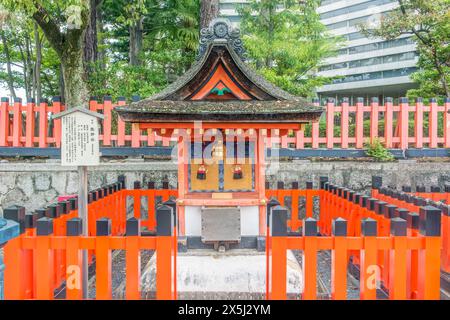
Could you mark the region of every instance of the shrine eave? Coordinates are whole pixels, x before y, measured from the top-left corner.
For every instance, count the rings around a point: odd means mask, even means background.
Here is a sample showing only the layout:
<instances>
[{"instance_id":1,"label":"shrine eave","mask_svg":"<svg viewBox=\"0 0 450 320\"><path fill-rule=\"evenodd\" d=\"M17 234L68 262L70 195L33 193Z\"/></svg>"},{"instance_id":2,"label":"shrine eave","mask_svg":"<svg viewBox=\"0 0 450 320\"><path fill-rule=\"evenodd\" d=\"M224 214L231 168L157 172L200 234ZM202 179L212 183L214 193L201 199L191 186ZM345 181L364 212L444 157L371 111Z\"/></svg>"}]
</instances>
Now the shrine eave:
<instances>
[{"instance_id":1,"label":"shrine eave","mask_svg":"<svg viewBox=\"0 0 450 320\"><path fill-rule=\"evenodd\" d=\"M281 122L298 123L318 121L324 110L323 107L310 105L303 100L259 101L251 100L245 101L241 100L225 101L177 101L165 100L161 101L148 99L133 103L129 106L119 107L116 108L122 119L127 122L140 123L177 121L234 122Z\"/></svg>"}]
</instances>

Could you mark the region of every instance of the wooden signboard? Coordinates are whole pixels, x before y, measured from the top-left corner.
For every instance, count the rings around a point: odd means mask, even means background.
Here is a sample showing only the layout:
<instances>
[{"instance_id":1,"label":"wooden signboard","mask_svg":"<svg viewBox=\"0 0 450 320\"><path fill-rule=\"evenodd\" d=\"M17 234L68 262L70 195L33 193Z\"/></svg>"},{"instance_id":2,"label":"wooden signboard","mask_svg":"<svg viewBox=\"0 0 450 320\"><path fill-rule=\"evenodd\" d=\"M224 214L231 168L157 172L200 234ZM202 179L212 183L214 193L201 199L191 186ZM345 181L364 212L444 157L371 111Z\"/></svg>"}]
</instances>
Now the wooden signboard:
<instances>
[{"instance_id":1,"label":"wooden signboard","mask_svg":"<svg viewBox=\"0 0 450 320\"><path fill-rule=\"evenodd\" d=\"M61 155L61 162L62 166L95 166L99 164L100 155L99 148L99 126L98 119L103 116L85 109L75 108L59 114L54 118L62 118L62 132Z\"/></svg>"}]
</instances>

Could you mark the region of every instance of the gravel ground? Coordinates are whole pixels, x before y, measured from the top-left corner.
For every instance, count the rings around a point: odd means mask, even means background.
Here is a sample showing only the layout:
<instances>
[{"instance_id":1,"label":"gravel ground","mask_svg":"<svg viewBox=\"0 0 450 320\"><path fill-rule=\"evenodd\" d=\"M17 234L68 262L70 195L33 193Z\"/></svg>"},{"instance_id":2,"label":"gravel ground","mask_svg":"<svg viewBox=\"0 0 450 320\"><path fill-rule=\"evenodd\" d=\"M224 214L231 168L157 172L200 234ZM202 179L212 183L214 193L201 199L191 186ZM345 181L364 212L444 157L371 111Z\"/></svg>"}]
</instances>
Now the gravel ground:
<instances>
[{"instance_id":1,"label":"gravel ground","mask_svg":"<svg viewBox=\"0 0 450 320\"><path fill-rule=\"evenodd\" d=\"M319 299L331 299L331 253L328 249L327 251L319 251L317 255L317 273L318 279L316 288ZM347 272L347 299L352 300L359 299L359 281L352 276ZM299 264L302 265L302 253L298 250L293 251L293 252Z\"/></svg>"},{"instance_id":2,"label":"gravel ground","mask_svg":"<svg viewBox=\"0 0 450 320\"><path fill-rule=\"evenodd\" d=\"M112 253L112 291L113 299L123 299L125 294L125 279L126 275L125 273L126 269L125 264L125 250L114 250ZM142 250L141 253L141 273L143 273L147 264L150 260L153 255L154 251L148 250ZM89 299L95 299L96 292L95 273L94 271L94 275L90 277L89 282L89 288L88 295ZM95 271L95 261L91 266Z\"/></svg>"}]
</instances>

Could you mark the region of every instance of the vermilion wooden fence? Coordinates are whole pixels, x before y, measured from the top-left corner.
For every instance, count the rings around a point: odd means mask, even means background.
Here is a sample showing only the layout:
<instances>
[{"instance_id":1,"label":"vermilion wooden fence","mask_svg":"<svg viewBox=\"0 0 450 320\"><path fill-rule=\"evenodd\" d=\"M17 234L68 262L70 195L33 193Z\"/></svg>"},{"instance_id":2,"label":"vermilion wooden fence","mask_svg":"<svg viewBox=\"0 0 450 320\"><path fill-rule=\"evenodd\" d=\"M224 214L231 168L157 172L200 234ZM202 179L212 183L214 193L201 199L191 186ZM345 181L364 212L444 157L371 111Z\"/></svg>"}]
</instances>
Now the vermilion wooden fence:
<instances>
[{"instance_id":1,"label":"vermilion wooden fence","mask_svg":"<svg viewBox=\"0 0 450 320\"><path fill-rule=\"evenodd\" d=\"M177 190L136 190L124 190L124 184L119 182L89 192L88 217L89 215L88 237L81 236L82 225L78 215L78 203L75 197L25 215L25 208L17 206L5 209L5 216L21 225L22 234L5 245L5 299L53 299L55 294L69 279L75 267L80 271L82 258L81 251L86 249L90 255L89 261L92 262L92 256L96 256L96 299L112 299L112 266L111 251L116 250L126 250L126 299L141 299L140 254L141 250L153 250L157 252L156 259L157 270L156 281L156 299L176 299L176 280L172 272L176 267L176 230L154 230L159 219L169 214L173 216L173 207L167 207L169 198ZM139 204L138 198L148 196L154 205L158 196L165 202L157 208L153 205L149 207L148 220L152 221L154 232L147 236L140 236L140 215L140 207L132 218L127 219L127 198L131 198ZM81 286L65 286L65 299L80 299L82 295Z\"/></svg>"},{"instance_id":2,"label":"vermilion wooden fence","mask_svg":"<svg viewBox=\"0 0 450 320\"><path fill-rule=\"evenodd\" d=\"M269 141L270 145L278 145L283 148L310 149L322 148L363 149L365 143L378 139L388 148L406 149L411 148L450 148L450 99L446 99L444 105L440 106L432 99L429 105L425 106L420 98L412 105L403 97L398 105L394 105L391 99L386 99L385 105L379 105L378 100L374 98L370 105L363 105L363 99L359 99L355 106L351 106L345 101L340 105L336 105L331 101L326 104L326 110L320 123L313 123L302 130L292 131L283 131L272 133ZM12 105L7 98L2 98L0 109L0 147L59 147L61 140L61 125L60 120L52 120L51 116L64 110L59 98L54 98L51 105L45 102L37 104L30 102L24 105L19 98ZM115 107L127 104L124 98L119 98L118 103L113 103L111 97L105 97L102 103L92 99L89 105L90 110L105 114L105 119L102 124L100 138L102 146L109 147L129 146L133 147L162 145L170 146L170 136L159 136L150 130L144 131L123 122L114 111Z\"/></svg>"}]
</instances>

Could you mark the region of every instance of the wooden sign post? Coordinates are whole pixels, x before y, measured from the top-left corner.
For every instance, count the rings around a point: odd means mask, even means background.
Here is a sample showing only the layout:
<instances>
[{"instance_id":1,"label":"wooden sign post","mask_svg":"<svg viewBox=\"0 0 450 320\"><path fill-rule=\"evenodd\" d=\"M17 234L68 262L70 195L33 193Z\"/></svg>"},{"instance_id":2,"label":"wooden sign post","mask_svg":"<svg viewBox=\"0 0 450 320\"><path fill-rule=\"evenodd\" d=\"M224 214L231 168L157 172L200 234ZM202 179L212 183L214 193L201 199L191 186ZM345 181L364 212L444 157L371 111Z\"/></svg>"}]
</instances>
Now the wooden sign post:
<instances>
[{"instance_id":1,"label":"wooden sign post","mask_svg":"<svg viewBox=\"0 0 450 320\"><path fill-rule=\"evenodd\" d=\"M62 118L61 162L62 166L77 166L79 179L78 198L78 216L82 219L83 231L83 236L88 236L88 214L87 210L88 180L88 166L94 166L99 165L100 160L99 141L99 119L104 119L103 115L88 110L84 108L73 108L53 116L54 119ZM83 298L88 299L88 259L87 250L83 250L82 281Z\"/></svg>"}]
</instances>

